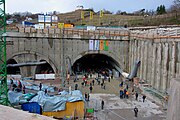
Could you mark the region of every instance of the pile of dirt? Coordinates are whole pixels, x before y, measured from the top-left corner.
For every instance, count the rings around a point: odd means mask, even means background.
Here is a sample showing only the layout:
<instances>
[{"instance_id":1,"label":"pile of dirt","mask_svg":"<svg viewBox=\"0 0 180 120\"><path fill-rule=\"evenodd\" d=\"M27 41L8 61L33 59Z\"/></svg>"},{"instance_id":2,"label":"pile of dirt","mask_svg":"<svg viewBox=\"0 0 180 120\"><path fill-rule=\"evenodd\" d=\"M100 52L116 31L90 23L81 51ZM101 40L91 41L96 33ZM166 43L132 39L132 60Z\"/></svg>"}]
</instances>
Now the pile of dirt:
<instances>
[{"instance_id":1,"label":"pile of dirt","mask_svg":"<svg viewBox=\"0 0 180 120\"><path fill-rule=\"evenodd\" d=\"M21 110L19 110L9 107L1 105L0 106L0 117L1 115L0 119L3 120L55 120L52 118L36 114L29 113Z\"/></svg>"}]
</instances>

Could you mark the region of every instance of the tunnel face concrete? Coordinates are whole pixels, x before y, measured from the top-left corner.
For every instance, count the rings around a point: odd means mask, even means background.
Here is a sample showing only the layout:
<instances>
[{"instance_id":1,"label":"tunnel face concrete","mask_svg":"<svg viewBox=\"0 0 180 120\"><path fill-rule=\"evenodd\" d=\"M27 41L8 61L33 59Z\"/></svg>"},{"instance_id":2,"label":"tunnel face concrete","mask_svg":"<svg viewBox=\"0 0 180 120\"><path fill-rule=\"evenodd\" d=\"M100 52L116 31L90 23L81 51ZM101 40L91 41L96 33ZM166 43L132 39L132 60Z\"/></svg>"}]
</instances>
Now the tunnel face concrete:
<instances>
[{"instance_id":1,"label":"tunnel face concrete","mask_svg":"<svg viewBox=\"0 0 180 120\"><path fill-rule=\"evenodd\" d=\"M117 71L115 67L115 66L120 68L120 66L119 66L117 61L115 61L112 57L102 54L87 54L83 56L75 61L73 65L73 71L76 73L80 73L84 72L86 73L90 72L94 72L98 73L104 71L109 72L115 70Z\"/></svg>"}]
</instances>

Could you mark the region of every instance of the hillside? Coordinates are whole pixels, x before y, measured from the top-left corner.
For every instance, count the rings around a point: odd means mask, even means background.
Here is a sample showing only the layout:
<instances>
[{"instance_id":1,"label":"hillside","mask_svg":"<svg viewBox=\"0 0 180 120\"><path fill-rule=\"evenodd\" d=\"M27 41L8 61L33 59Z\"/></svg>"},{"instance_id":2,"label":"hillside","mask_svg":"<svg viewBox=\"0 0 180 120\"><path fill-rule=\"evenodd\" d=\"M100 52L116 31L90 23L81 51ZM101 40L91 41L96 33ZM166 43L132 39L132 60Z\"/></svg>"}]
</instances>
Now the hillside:
<instances>
[{"instance_id":1,"label":"hillside","mask_svg":"<svg viewBox=\"0 0 180 120\"><path fill-rule=\"evenodd\" d=\"M102 18L101 19L97 13L94 13L92 21L91 19L90 21L89 12L83 12L85 13L84 15L85 17L83 21L81 18L81 11L83 11L79 9L71 12L60 14L58 15L60 19L60 22L68 23L72 23L76 25L86 25L103 26L125 26L123 25L132 26L152 26L167 25L171 25L173 24L180 25L180 13L172 13L160 15L147 16L137 15L122 15L108 14L104 14Z\"/></svg>"},{"instance_id":2,"label":"hillside","mask_svg":"<svg viewBox=\"0 0 180 120\"><path fill-rule=\"evenodd\" d=\"M70 12L58 14L57 16L59 17L59 22L66 23L71 23L77 26L82 25L86 26L90 25L97 26L123 26L127 25L129 27L149 26L153 26L168 25L180 25L180 13L171 13L160 15L147 16L139 15L124 15L108 14L104 14L102 18L99 17L99 14L94 12L93 18L94 19L90 20L90 13L87 9L84 13L84 18L82 21L81 16L81 9ZM17 22L10 25L7 25L7 30L16 29L20 22L20 20L17 24ZM38 23L37 19L37 15L35 19L34 17L30 22L34 23Z\"/></svg>"}]
</instances>

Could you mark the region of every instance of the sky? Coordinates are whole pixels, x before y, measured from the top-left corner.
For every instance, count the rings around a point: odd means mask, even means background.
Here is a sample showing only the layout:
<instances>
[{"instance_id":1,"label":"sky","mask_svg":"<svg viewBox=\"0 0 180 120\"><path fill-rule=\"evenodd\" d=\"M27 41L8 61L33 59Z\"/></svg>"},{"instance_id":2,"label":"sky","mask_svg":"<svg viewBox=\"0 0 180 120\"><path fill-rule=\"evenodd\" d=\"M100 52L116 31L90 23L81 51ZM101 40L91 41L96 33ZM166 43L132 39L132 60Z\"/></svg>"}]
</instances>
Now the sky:
<instances>
[{"instance_id":1,"label":"sky","mask_svg":"<svg viewBox=\"0 0 180 120\"><path fill-rule=\"evenodd\" d=\"M104 9L108 10L115 13L119 10L129 12L129 13L132 12L137 11L141 9L152 10L156 10L157 6L161 5L165 5L166 8L168 8L172 5L174 0L6 0L6 12L11 14L15 12L25 12L27 11L33 13L45 13L55 11L62 13L70 12L75 10L77 6L82 6L85 8L92 8L96 11L98 11Z\"/></svg>"}]
</instances>

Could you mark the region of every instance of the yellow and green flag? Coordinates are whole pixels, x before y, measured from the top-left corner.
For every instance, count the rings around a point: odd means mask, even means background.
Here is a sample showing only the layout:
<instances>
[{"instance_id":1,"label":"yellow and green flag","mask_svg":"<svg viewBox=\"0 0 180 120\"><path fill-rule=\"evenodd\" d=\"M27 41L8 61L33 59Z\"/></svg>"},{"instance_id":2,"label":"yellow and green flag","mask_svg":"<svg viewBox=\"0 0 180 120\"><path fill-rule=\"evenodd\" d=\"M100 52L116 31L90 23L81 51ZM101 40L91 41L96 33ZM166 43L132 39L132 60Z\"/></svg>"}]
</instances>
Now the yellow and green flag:
<instances>
[{"instance_id":1,"label":"yellow and green flag","mask_svg":"<svg viewBox=\"0 0 180 120\"><path fill-rule=\"evenodd\" d=\"M81 11L81 19L84 19L84 11Z\"/></svg>"},{"instance_id":2,"label":"yellow and green flag","mask_svg":"<svg viewBox=\"0 0 180 120\"><path fill-rule=\"evenodd\" d=\"M93 13L94 12L90 11L90 19L93 19Z\"/></svg>"},{"instance_id":3,"label":"yellow and green flag","mask_svg":"<svg viewBox=\"0 0 180 120\"><path fill-rule=\"evenodd\" d=\"M100 10L100 17L103 17L103 10Z\"/></svg>"}]
</instances>

